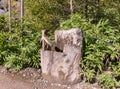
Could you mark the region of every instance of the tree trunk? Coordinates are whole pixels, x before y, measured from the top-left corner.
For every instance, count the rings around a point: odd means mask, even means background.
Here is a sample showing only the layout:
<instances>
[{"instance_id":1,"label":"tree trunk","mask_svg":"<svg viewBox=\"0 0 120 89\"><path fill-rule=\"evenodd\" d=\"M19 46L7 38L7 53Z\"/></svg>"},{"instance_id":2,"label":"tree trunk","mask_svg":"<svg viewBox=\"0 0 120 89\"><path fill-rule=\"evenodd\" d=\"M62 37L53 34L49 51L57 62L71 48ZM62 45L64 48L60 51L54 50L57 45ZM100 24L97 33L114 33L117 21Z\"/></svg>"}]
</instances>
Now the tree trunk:
<instances>
[{"instance_id":1,"label":"tree trunk","mask_svg":"<svg viewBox=\"0 0 120 89\"><path fill-rule=\"evenodd\" d=\"M71 16L73 13L73 0L70 0L70 6Z\"/></svg>"},{"instance_id":2,"label":"tree trunk","mask_svg":"<svg viewBox=\"0 0 120 89\"><path fill-rule=\"evenodd\" d=\"M11 31L11 0L8 0L9 8L9 31Z\"/></svg>"},{"instance_id":3,"label":"tree trunk","mask_svg":"<svg viewBox=\"0 0 120 89\"><path fill-rule=\"evenodd\" d=\"M23 24L22 26L23 21L24 11L24 0L21 0L21 29L23 28Z\"/></svg>"},{"instance_id":4,"label":"tree trunk","mask_svg":"<svg viewBox=\"0 0 120 89\"><path fill-rule=\"evenodd\" d=\"M23 18L24 14L24 0L21 0L21 20Z\"/></svg>"},{"instance_id":5,"label":"tree trunk","mask_svg":"<svg viewBox=\"0 0 120 89\"><path fill-rule=\"evenodd\" d=\"M63 84L72 84L79 83L81 81L80 76L80 69L81 69L79 65L80 61L81 59L82 61L82 39L83 41L82 31L80 29L76 28L77 29L66 30L68 31L60 30L56 30L55 33L55 42L54 40L55 45L51 47L55 47L55 50L48 49L44 48L41 50L41 62L42 74L43 78L49 81L49 82L53 82ZM46 36L41 38L43 39L44 37L43 46L41 47L48 47L44 45L52 46L50 44L49 38L48 40L46 37L47 36L43 34L45 33L43 30L42 34L43 32L42 36ZM44 42L44 40L47 43L46 45ZM63 51L60 51L61 50Z\"/></svg>"}]
</instances>

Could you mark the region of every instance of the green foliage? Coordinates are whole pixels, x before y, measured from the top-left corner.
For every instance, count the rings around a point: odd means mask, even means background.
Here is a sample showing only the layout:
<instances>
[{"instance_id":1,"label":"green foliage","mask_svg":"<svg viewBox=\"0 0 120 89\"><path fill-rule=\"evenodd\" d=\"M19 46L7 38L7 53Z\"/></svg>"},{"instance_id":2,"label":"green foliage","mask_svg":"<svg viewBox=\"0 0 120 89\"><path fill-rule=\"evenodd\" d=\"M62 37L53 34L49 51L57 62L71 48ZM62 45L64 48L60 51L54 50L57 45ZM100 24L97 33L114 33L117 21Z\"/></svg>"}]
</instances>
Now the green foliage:
<instances>
[{"instance_id":1,"label":"green foliage","mask_svg":"<svg viewBox=\"0 0 120 89\"><path fill-rule=\"evenodd\" d=\"M0 34L0 64L4 64L3 63L5 60L5 56L7 52L7 51L4 50L5 46L6 42L7 44L6 40L7 40L9 36L8 37L9 33L6 33L1 31Z\"/></svg>"},{"instance_id":2,"label":"green foliage","mask_svg":"<svg viewBox=\"0 0 120 89\"><path fill-rule=\"evenodd\" d=\"M34 26L33 28L34 24L34 23L29 22L25 20L24 21L22 25L22 30L21 27L20 29L21 25L18 20L17 24L16 22L13 22L12 29L12 30L13 31L9 32L0 31L0 63L5 65L6 67L13 68L17 70L21 70L19 69L30 66L32 67L36 67L36 68L40 67L40 39L41 35L39 31L38 32Z\"/></svg>"},{"instance_id":3,"label":"green foliage","mask_svg":"<svg viewBox=\"0 0 120 89\"><path fill-rule=\"evenodd\" d=\"M23 68L23 63L24 63L22 59L19 59L21 58L17 55L15 54L11 54L7 56L6 54L7 58L6 56L5 60L6 58L5 65L8 69L9 68L15 68L13 69L18 70L22 68Z\"/></svg>"},{"instance_id":4,"label":"green foliage","mask_svg":"<svg viewBox=\"0 0 120 89\"><path fill-rule=\"evenodd\" d=\"M119 82L120 76L120 62L118 62L112 66L112 68L114 72L113 76L114 76L119 83L120 85L120 80Z\"/></svg>"},{"instance_id":5,"label":"green foliage","mask_svg":"<svg viewBox=\"0 0 120 89\"><path fill-rule=\"evenodd\" d=\"M100 75L99 74L98 80L99 78L99 83L103 88L104 89L114 89L116 85L116 81L114 77L113 77L109 74L104 73Z\"/></svg>"},{"instance_id":6,"label":"green foliage","mask_svg":"<svg viewBox=\"0 0 120 89\"><path fill-rule=\"evenodd\" d=\"M6 16L2 15L1 17L0 15L0 64L4 64L3 63L5 59L4 60L6 52L5 50L4 52L4 44L6 44L6 41L8 38L9 33L3 32L4 31L8 30L7 29L7 25L6 27L7 21Z\"/></svg>"},{"instance_id":7,"label":"green foliage","mask_svg":"<svg viewBox=\"0 0 120 89\"><path fill-rule=\"evenodd\" d=\"M34 22L37 24L35 25L41 29L47 29L52 31L53 30L54 30L59 27L59 23L61 19L65 19L68 18L68 17L70 13L68 0L65 1L61 0L27 0L25 1L27 16L31 16L29 18ZM32 2L32 6L31 8L31 4Z\"/></svg>"},{"instance_id":8,"label":"green foliage","mask_svg":"<svg viewBox=\"0 0 120 89\"><path fill-rule=\"evenodd\" d=\"M102 18L107 19L109 19L109 23L110 21L109 25L111 25L112 27L116 27L115 28L120 30L119 28L120 26L120 13L119 8L113 7L115 8L111 7L113 8L109 7L106 7L106 8L99 10L97 15L99 18L98 19ZM97 17L96 16L96 18L97 18Z\"/></svg>"},{"instance_id":9,"label":"green foliage","mask_svg":"<svg viewBox=\"0 0 120 89\"><path fill-rule=\"evenodd\" d=\"M6 17L8 16L3 15L1 16L0 17L0 31L3 30L7 30L7 24L6 26L7 22L7 18Z\"/></svg>"},{"instance_id":10,"label":"green foliage","mask_svg":"<svg viewBox=\"0 0 120 89\"><path fill-rule=\"evenodd\" d=\"M94 80L95 76L101 73L103 73L103 71L108 70L113 71L112 69L112 65L117 62L119 62L118 58L120 47L120 34L119 30L109 25L109 20L105 20L103 19L99 21L99 22L95 24L92 19L86 19L79 14L76 14L71 17L71 18L67 20L62 23L61 24L61 29L82 28L81 29L83 30L84 42L83 47L84 45L84 52L83 59L81 63L81 65L83 69L82 73L85 80L86 81L92 82ZM105 82L107 82L106 80Z\"/></svg>"}]
</instances>

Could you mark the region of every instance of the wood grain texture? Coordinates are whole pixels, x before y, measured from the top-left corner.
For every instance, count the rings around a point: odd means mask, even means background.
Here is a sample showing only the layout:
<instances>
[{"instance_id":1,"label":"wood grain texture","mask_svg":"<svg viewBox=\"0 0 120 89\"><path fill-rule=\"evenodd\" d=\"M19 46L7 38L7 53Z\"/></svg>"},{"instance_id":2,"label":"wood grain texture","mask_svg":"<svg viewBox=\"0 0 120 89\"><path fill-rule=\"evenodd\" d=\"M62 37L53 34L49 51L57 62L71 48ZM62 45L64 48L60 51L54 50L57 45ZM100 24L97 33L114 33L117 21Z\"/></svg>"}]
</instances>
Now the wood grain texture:
<instances>
[{"instance_id":1,"label":"wood grain texture","mask_svg":"<svg viewBox=\"0 0 120 89\"><path fill-rule=\"evenodd\" d=\"M44 78L51 82L56 82L62 84L73 84L77 83L81 81L80 76L80 68L79 64L81 59L82 61L82 41L83 37L82 36L82 32L81 30L77 28L78 29L73 29L66 31L63 30L59 31L55 31L55 39L54 43L55 43L54 47L58 47L60 49L64 51L60 52L55 50L42 49L41 54L41 62L42 70L42 74ZM51 45L47 44L48 45L50 46ZM45 40L44 41L47 43ZM44 45L46 44L42 44ZM42 46L44 47L46 46Z\"/></svg>"}]
</instances>

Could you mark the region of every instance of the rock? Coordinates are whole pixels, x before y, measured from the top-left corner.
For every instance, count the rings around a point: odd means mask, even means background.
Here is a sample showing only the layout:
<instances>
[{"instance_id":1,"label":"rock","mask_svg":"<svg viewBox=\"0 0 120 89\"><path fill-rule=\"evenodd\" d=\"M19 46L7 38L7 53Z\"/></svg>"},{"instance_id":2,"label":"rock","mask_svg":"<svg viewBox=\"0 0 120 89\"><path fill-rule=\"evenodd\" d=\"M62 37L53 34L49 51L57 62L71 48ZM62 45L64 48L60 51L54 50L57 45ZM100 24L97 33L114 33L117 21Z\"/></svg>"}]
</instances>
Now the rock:
<instances>
[{"instance_id":1,"label":"rock","mask_svg":"<svg viewBox=\"0 0 120 89\"><path fill-rule=\"evenodd\" d=\"M0 3L0 15L7 14L8 12L6 9L5 5L5 1L3 0L1 0Z\"/></svg>"},{"instance_id":2,"label":"rock","mask_svg":"<svg viewBox=\"0 0 120 89\"><path fill-rule=\"evenodd\" d=\"M0 15L6 14L5 13L5 11L1 9L0 10Z\"/></svg>"},{"instance_id":3,"label":"rock","mask_svg":"<svg viewBox=\"0 0 120 89\"><path fill-rule=\"evenodd\" d=\"M81 81L80 76L80 68L79 64L81 59L82 61L82 42L83 38L82 36L82 32L81 30L77 28L78 29L72 29L67 31L61 30L63 31L56 31L55 34L55 43L56 45L54 46L61 50L63 51L49 50L42 50L41 53L41 60L42 74L43 78L49 81L50 82L55 82L61 84L75 84L80 82ZM45 47L44 45L43 47Z\"/></svg>"},{"instance_id":4,"label":"rock","mask_svg":"<svg viewBox=\"0 0 120 89\"><path fill-rule=\"evenodd\" d=\"M20 11L21 7L20 9L21 3L20 1L12 0L11 3L13 3L11 6L12 11L16 14L14 14L14 18L20 19L18 18L20 18L20 14L21 10ZM9 13L9 7L8 0L1 0L0 3L0 15L7 14Z\"/></svg>"}]
</instances>

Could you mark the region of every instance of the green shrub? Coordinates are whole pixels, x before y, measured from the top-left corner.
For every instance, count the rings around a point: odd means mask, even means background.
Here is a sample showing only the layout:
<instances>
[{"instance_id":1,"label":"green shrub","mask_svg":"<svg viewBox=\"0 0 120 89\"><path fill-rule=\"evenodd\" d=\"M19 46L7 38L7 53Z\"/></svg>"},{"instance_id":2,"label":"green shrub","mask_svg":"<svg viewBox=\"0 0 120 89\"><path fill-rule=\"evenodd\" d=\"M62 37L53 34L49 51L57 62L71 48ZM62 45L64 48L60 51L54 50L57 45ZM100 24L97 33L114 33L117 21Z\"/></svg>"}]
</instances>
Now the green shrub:
<instances>
[{"instance_id":1,"label":"green shrub","mask_svg":"<svg viewBox=\"0 0 120 89\"><path fill-rule=\"evenodd\" d=\"M5 56L6 60L5 63L5 67L10 68L14 68L16 70L21 70L19 69L23 68L23 62L24 64L23 60L17 55L15 54L12 54L8 55L6 58Z\"/></svg>"},{"instance_id":2,"label":"green shrub","mask_svg":"<svg viewBox=\"0 0 120 89\"><path fill-rule=\"evenodd\" d=\"M30 67L34 67L39 68L40 66L40 47L41 49L40 42L41 34L38 29L34 27L34 23L32 23L26 20L25 19L22 25L22 30L21 28L21 24L18 20L17 24L16 22L13 22L12 28L11 32L0 31L0 64L7 66L5 67L13 68L17 70L20 70L21 68Z\"/></svg>"},{"instance_id":3,"label":"green shrub","mask_svg":"<svg viewBox=\"0 0 120 89\"><path fill-rule=\"evenodd\" d=\"M45 29L53 31L57 28L59 27L59 23L61 19L67 19L70 14L69 5L69 4L68 0L67 1L57 0L51 0L53 1L49 0L45 1L46 0L26 0L25 2L26 14L25 12L26 16L28 16L30 21L31 19L35 24L35 26L39 27L41 29ZM32 6L31 8L31 4L32 2Z\"/></svg>"},{"instance_id":4,"label":"green shrub","mask_svg":"<svg viewBox=\"0 0 120 89\"><path fill-rule=\"evenodd\" d=\"M7 30L7 16L3 15L1 15L0 18L0 31L5 30Z\"/></svg>"},{"instance_id":5,"label":"green shrub","mask_svg":"<svg viewBox=\"0 0 120 89\"><path fill-rule=\"evenodd\" d=\"M109 25L109 20L103 20L105 19L100 20L97 24L93 23L92 19L86 19L79 14L76 14L71 17L71 18L67 20L62 23L61 24L61 29L81 28L83 31L84 43L83 41L84 50L83 59L80 64L83 70L82 71L83 76L85 80L86 81L93 82L95 76L100 74L104 72L102 71L108 70L113 71L112 69L112 65L114 65L117 61L118 63L118 58L120 47L120 34L119 30L114 28Z\"/></svg>"},{"instance_id":6,"label":"green shrub","mask_svg":"<svg viewBox=\"0 0 120 89\"><path fill-rule=\"evenodd\" d=\"M113 78L110 74L106 74L104 73L100 75L99 74L98 80L99 78L99 83L103 89L115 89L116 83L116 81L114 77Z\"/></svg>"}]
</instances>

